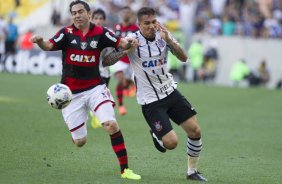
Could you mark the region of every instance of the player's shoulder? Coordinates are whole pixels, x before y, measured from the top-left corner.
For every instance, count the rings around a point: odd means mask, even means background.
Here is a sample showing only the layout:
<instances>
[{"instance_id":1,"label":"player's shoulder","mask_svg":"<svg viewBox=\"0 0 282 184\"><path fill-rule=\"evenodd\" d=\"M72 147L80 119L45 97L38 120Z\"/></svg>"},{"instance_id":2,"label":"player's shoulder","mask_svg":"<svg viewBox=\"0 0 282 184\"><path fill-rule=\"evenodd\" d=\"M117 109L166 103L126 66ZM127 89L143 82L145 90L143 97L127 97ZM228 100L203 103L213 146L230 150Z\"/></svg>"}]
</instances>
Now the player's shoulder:
<instances>
[{"instance_id":1,"label":"player's shoulder","mask_svg":"<svg viewBox=\"0 0 282 184\"><path fill-rule=\"evenodd\" d=\"M93 34L103 34L101 33L106 32L106 28L102 26L97 26L99 25L93 24L91 22L90 26L90 30L91 30Z\"/></svg>"},{"instance_id":2,"label":"player's shoulder","mask_svg":"<svg viewBox=\"0 0 282 184\"><path fill-rule=\"evenodd\" d=\"M131 25L131 29L137 31L139 30L139 26L138 25L134 23L134 24Z\"/></svg>"},{"instance_id":3,"label":"player's shoulder","mask_svg":"<svg viewBox=\"0 0 282 184\"><path fill-rule=\"evenodd\" d=\"M71 34L73 34L73 33L76 28L72 25L68 25L70 26L66 26L59 29L60 30L56 32L58 33Z\"/></svg>"}]
</instances>

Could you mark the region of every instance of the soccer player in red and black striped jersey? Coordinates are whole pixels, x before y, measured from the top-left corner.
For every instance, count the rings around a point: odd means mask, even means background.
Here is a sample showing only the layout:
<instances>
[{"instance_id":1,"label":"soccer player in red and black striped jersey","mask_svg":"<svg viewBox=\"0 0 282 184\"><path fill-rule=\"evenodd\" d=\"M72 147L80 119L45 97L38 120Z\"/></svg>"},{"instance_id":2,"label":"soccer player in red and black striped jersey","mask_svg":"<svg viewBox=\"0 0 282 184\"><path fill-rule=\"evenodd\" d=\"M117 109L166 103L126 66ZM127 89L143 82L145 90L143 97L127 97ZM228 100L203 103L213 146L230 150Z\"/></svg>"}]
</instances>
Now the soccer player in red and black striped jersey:
<instances>
[{"instance_id":1,"label":"soccer player in red and black striped jersey","mask_svg":"<svg viewBox=\"0 0 282 184\"><path fill-rule=\"evenodd\" d=\"M118 101L119 108L118 108L120 116L121 115L125 115L126 113L126 109L124 105L123 98L123 96L134 96L135 94L136 89L134 83L131 78L132 78L132 71L131 69L129 60L127 56L123 56L114 66L115 74L115 76L118 81L118 83L116 89L116 94ZM115 25L114 27L115 35L118 36L124 37L128 35L129 33L133 33L139 30L139 28L136 23L135 25L136 20L135 19L136 15L135 14L130 8L131 7L125 6L127 7L123 7L120 13L121 23Z\"/></svg>"},{"instance_id":2,"label":"soccer player in red and black striped jersey","mask_svg":"<svg viewBox=\"0 0 282 184\"><path fill-rule=\"evenodd\" d=\"M107 47L121 48L126 50L130 48L132 44L136 44L137 40L132 40L128 41L125 39L117 37L105 28L91 23L90 20L91 15L89 6L85 1L77 0L70 3L70 10L73 22L71 26L62 28L54 37L49 40L45 40L40 36L36 35L31 38L32 42L37 44L40 48L47 51L62 50L62 61L63 69L61 82L69 87L74 95L72 101L68 106L62 110L63 117L71 133L74 144L81 148L86 142L87 132L86 125L89 109L93 111L94 115L98 118L110 136L112 147L119 161L121 172L121 177L124 178L138 180L142 177L134 173L128 167L128 157L123 137L116 121L113 107L114 103L112 96L101 77L99 71L99 57L102 50Z\"/></svg>"}]
</instances>

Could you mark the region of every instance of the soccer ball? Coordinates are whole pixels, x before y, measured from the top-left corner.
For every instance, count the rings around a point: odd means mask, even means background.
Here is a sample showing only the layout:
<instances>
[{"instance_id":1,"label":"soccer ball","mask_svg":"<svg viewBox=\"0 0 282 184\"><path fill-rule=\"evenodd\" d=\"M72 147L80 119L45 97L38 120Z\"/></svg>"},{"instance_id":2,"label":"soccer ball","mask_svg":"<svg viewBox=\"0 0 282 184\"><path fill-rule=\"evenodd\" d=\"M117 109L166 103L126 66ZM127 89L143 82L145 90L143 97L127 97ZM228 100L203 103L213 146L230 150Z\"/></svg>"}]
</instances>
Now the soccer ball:
<instances>
[{"instance_id":1,"label":"soccer ball","mask_svg":"<svg viewBox=\"0 0 282 184\"><path fill-rule=\"evenodd\" d=\"M50 106L56 109L62 109L69 105L72 99L72 93L68 86L67 86L63 84L58 83L51 86L47 91L47 101Z\"/></svg>"}]
</instances>

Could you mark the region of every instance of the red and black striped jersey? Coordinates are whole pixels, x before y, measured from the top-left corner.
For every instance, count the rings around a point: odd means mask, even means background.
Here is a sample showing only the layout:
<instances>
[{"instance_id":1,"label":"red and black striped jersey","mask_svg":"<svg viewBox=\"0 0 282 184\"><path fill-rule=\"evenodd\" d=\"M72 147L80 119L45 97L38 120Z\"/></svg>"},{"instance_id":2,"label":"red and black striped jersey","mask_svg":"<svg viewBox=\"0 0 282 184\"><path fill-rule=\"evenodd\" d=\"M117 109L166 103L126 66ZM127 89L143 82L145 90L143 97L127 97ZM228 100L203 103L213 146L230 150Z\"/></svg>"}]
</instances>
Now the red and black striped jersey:
<instances>
[{"instance_id":1,"label":"red and black striped jersey","mask_svg":"<svg viewBox=\"0 0 282 184\"><path fill-rule=\"evenodd\" d=\"M119 37L126 37L128 34L133 33L139 30L139 28L136 24L132 24L128 26L124 26L121 24L116 24L114 27L115 35ZM120 61L124 61L122 62L127 63L129 64L130 62L127 56L120 58Z\"/></svg>"},{"instance_id":2,"label":"red and black striped jersey","mask_svg":"<svg viewBox=\"0 0 282 184\"><path fill-rule=\"evenodd\" d=\"M116 36L106 28L95 25L90 22L90 28L86 35L82 35L82 32L73 25L63 28L52 38L49 41L54 44L53 50L62 50L62 63L63 67L61 83L66 84L71 90L74 94L77 93L88 90L96 86L104 83L100 75L99 70L99 60L100 54L103 49L107 47L112 47L117 48L120 38Z\"/></svg>"}]
</instances>

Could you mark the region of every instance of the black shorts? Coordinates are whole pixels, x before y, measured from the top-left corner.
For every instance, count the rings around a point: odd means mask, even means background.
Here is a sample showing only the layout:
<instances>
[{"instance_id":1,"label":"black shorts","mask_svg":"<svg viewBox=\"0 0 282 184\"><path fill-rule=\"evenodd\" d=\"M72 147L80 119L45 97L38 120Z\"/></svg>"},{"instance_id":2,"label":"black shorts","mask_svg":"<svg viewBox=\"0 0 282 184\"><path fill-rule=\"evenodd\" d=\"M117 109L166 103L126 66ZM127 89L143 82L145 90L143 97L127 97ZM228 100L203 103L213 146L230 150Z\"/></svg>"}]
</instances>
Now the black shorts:
<instances>
[{"instance_id":1,"label":"black shorts","mask_svg":"<svg viewBox=\"0 0 282 184\"><path fill-rule=\"evenodd\" d=\"M160 139L166 134L173 129L171 124L170 119L178 125L179 125L191 117L197 114L195 110L183 95L177 90L175 90L175 91L165 98L155 102L146 105L142 105L142 111L145 118L152 131L156 134L156 136Z\"/></svg>"}]
</instances>

